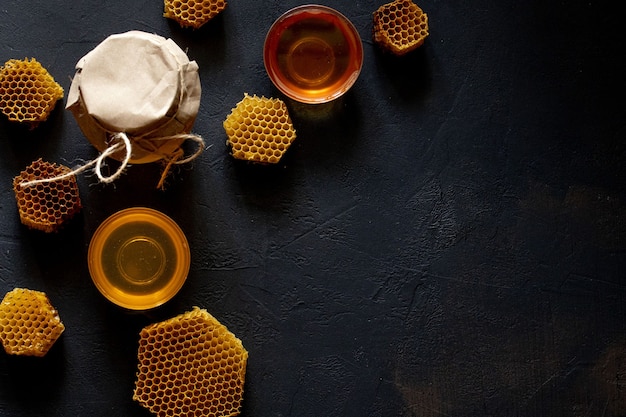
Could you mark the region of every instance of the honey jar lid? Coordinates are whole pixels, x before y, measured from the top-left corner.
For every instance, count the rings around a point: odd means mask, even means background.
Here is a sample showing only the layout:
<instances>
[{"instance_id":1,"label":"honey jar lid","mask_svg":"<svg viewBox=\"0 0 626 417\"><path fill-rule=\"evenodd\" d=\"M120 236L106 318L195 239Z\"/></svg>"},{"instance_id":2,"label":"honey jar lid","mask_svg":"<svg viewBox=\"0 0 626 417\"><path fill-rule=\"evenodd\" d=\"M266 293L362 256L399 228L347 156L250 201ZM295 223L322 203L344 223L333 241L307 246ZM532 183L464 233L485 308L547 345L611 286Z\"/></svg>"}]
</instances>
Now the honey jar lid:
<instances>
[{"instance_id":1,"label":"honey jar lid","mask_svg":"<svg viewBox=\"0 0 626 417\"><path fill-rule=\"evenodd\" d=\"M171 218L156 210L143 207L135 207L119 211L108 218L98 227L91 240L88 253L88 264L91 277L98 290L109 300L117 305L130 310L147 310L163 304L172 298L180 289L186 280L190 265L190 252L187 240L181 229Z\"/></svg>"},{"instance_id":2,"label":"honey jar lid","mask_svg":"<svg viewBox=\"0 0 626 417\"><path fill-rule=\"evenodd\" d=\"M78 61L67 99L66 108L72 112L85 137L102 153L111 146L113 137L118 133L126 133L133 144L131 162L135 164L152 162L170 157L178 151L183 141L169 137L190 132L198 112L201 94L201 87L197 62L189 60L188 56L174 41L152 33L134 30L123 33L111 35ZM113 159L123 160L126 152L115 152L110 155Z\"/></svg>"}]
</instances>

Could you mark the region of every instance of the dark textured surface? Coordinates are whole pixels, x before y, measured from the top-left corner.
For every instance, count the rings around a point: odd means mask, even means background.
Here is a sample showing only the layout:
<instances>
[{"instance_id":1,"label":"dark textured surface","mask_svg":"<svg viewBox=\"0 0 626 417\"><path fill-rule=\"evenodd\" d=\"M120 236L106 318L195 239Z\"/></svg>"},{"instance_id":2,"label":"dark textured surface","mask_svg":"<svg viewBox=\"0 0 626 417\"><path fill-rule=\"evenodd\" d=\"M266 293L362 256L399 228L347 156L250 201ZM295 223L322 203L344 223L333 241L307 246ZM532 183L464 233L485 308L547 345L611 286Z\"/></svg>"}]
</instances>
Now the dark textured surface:
<instances>
[{"instance_id":1,"label":"dark textured surface","mask_svg":"<svg viewBox=\"0 0 626 417\"><path fill-rule=\"evenodd\" d=\"M0 352L0 416L147 416L132 399L138 331L144 326L199 306L207 309L242 339L250 354L242 416L626 416L626 151L624 35L621 14L595 1L426 1L418 4L429 14L431 34L421 49L400 59L381 53L371 41L371 14L382 1L328 1L352 20L363 38L365 61L362 74L350 94L330 107L311 108L288 102L299 137L279 166L262 168L234 162L227 152L222 121L245 93L280 97L263 70L262 53L263 36L275 18L298 2L232 0L225 11L199 31L184 30L162 17L162 3L155 1L66 1L15 0L0 5L0 61L35 56L67 91L76 61L110 34L136 29L171 37L199 63L204 95L195 128L212 145L198 161L175 172L165 192L154 190L159 166L134 166L113 186L98 185L93 175L78 178L85 210L59 234L47 235L20 226L11 185L12 178L36 157L72 165L97 156L61 102L48 122L31 132L0 118L0 293L18 286L47 291L68 329L45 359L14 358ZM90 237L100 222L119 209L138 205L155 207L175 219L187 234L192 250L191 272L181 292L164 307L145 314L129 314L108 303L91 284L85 260Z\"/></svg>"}]
</instances>

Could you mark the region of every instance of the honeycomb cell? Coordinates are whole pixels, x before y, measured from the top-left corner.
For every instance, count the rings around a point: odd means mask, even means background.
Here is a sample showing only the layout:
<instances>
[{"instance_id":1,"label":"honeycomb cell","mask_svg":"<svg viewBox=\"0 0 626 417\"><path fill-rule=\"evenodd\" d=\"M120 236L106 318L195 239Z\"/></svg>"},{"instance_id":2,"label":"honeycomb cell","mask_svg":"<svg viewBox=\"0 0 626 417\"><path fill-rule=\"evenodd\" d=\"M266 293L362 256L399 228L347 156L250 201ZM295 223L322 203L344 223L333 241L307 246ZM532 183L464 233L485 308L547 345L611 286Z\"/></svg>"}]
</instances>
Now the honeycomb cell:
<instances>
[{"instance_id":1,"label":"honeycomb cell","mask_svg":"<svg viewBox=\"0 0 626 417\"><path fill-rule=\"evenodd\" d=\"M16 288L6 294L0 305L0 340L7 354L41 357L45 355L63 332L65 328L61 321L57 311L51 304L46 294L42 292L21 288Z\"/></svg>"},{"instance_id":2,"label":"honeycomb cell","mask_svg":"<svg viewBox=\"0 0 626 417\"><path fill-rule=\"evenodd\" d=\"M428 21L427 14L411 0L397 0L380 6L373 14L374 23L373 27L374 39L381 47L397 55L403 55L417 48L423 44L425 39L429 35L428 28Z\"/></svg>"},{"instance_id":3,"label":"honeycomb cell","mask_svg":"<svg viewBox=\"0 0 626 417\"><path fill-rule=\"evenodd\" d=\"M58 100L64 97L64 90L35 58L19 60L12 59L6 62L0 69L0 108L10 121L27 123L32 129L47 119L54 108Z\"/></svg>"},{"instance_id":4,"label":"honeycomb cell","mask_svg":"<svg viewBox=\"0 0 626 417\"><path fill-rule=\"evenodd\" d=\"M164 17L172 19L178 22L181 27L190 27L195 29L199 28L226 8L226 0L164 0Z\"/></svg>"},{"instance_id":5,"label":"honeycomb cell","mask_svg":"<svg viewBox=\"0 0 626 417\"><path fill-rule=\"evenodd\" d=\"M227 117L223 124L225 130L228 137L227 145L229 145L233 156L238 159L265 164L274 164L278 162L296 137L296 133L292 125L285 103L279 99L252 96L245 94L244 99L240 101Z\"/></svg>"},{"instance_id":6,"label":"honeycomb cell","mask_svg":"<svg viewBox=\"0 0 626 417\"><path fill-rule=\"evenodd\" d=\"M242 401L248 353L239 339L205 310L196 307L190 311L165 321L145 327L140 333L138 353L138 369L133 399L157 416L185 417L190 416L216 417L235 416L239 414Z\"/></svg>"},{"instance_id":7,"label":"honeycomb cell","mask_svg":"<svg viewBox=\"0 0 626 417\"><path fill-rule=\"evenodd\" d=\"M78 187L74 175L61 179L48 182L37 183L30 185L22 183L37 180L54 178L71 172L68 167L43 161L40 157L13 179L13 188L21 222L29 228L43 231L47 233L58 231L64 223L74 217L82 208Z\"/></svg>"}]
</instances>

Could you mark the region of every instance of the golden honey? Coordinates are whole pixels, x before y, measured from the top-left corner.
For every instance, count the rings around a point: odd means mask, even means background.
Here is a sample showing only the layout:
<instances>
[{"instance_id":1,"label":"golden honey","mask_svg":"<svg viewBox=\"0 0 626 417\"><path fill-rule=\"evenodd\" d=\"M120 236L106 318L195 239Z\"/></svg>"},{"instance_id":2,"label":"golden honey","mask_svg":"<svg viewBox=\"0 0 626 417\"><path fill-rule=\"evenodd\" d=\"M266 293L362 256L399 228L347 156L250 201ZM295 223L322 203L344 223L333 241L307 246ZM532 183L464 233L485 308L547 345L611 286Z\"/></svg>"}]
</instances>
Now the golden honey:
<instances>
[{"instance_id":1,"label":"golden honey","mask_svg":"<svg viewBox=\"0 0 626 417\"><path fill-rule=\"evenodd\" d=\"M321 5L305 5L290 10L277 19L268 32L264 46L264 64L270 78L279 90L294 100L305 103L323 103L336 99L347 91L358 78L363 63L363 51L360 37L356 29L348 19L336 10Z\"/></svg>"},{"instance_id":2,"label":"golden honey","mask_svg":"<svg viewBox=\"0 0 626 417\"><path fill-rule=\"evenodd\" d=\"M175 222L165 215L153 209L139 207L123 210L106 219L95 232L90 243L88 257L89 270L94 284L107 299L124 308L135 310L144 310L159 306L173 297L183 285L189 271L190 259L189 247L185 235Z\"/></svg>"}]
</instances>

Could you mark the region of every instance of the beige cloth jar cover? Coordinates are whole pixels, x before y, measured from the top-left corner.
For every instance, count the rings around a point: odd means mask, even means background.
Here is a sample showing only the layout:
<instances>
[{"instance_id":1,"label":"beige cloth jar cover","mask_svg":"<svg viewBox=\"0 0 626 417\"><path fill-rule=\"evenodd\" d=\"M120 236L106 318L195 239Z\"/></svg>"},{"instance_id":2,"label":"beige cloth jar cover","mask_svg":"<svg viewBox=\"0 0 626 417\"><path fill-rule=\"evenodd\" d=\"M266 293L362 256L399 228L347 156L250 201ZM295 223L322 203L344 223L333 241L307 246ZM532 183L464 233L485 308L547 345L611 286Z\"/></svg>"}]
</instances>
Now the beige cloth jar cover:
<instances>
[{"instance_id":1,"label":"beige cloth jar cover","mask_svg":"<svg viewBox=\"0 0 626 417\"><path fill-rule=\"evenodd\" d=\"M126 134L132 147L128 163L146 163L161 160L179 159L182 155L181 145L193 126L200 104L201 88L196 61L190 61L184 51L170 39L140 31L131 31L110 36L78 61L68 96L66 108L71 111L84 135L101 153L110 148L119 138L119 134ZM120 161L125 158L127 148L108 155Z\"/></svg>"}]
</instances>

